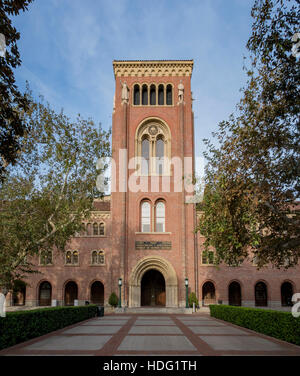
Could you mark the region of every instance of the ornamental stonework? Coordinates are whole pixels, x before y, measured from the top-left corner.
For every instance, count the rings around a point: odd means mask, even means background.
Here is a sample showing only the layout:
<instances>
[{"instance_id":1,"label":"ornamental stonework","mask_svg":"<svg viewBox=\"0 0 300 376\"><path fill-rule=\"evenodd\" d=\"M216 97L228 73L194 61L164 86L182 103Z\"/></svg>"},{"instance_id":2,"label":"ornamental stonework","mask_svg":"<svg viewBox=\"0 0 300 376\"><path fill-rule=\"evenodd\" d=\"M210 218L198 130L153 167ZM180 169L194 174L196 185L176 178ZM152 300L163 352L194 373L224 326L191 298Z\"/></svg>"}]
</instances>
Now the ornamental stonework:
<instances>
[{"instance_id":1,"label":"ornamental stonework","mask_svg":"<svg viewBox=\"0 0 300 376\"><path fill-rule=\"evenodd\" d=\"M116 59L113 63L115 77L150 77L173 76L191 76L193 67L193 60L171 61L116 61Z\"/></svg>"}]
</instances>

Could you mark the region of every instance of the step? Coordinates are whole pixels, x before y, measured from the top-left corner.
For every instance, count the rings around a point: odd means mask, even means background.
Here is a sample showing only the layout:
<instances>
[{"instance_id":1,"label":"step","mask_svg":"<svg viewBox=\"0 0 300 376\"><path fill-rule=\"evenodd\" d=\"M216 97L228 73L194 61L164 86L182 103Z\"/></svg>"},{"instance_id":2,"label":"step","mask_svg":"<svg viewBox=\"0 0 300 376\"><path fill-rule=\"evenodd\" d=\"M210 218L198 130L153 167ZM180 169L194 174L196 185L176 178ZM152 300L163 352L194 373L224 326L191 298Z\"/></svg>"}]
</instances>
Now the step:
<instances>
[{"instance_id":1,"label":"step","mask_svg":"<svg viewBox=\"0 0 300 376\"><path fill-rule=\"evenodd\" d=\"M123 307L121 308L117 308L115 309L115 313L130 313L145 314L149 313L154 314L190 314L194 313L192 308L174 307Z\"/></svg>"}]
</instances>

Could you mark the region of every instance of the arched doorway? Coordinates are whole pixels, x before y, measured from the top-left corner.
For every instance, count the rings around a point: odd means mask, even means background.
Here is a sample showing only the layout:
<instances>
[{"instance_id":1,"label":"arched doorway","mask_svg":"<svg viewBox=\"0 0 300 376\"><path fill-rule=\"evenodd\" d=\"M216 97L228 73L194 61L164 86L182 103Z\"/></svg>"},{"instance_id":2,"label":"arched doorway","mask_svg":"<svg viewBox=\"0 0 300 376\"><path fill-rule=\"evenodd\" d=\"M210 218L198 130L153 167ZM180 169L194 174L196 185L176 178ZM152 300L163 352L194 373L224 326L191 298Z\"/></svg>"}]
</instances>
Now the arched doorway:
<instances>
[{"instance_id":1,"label":"arched doorway","mask_svg":"<svg viewBox=\"0 0 300 376\"><path fill-rule=\"evenodd\" d=\"M143 277L147 271L153 270L157 271L161 273L164 279L165 283L165 307L178 307L178 286L176 273L173 267L170 262L163 258L159 256L146 256L138 261L136 265L132 270L129 280L129 301L128 303L129 307L141 307L141 286Z\"/></svg>"},{"instance_id":2,"label":"arched doorway","mask_svg":"<svg viewBox=\"0 0 300 376\"><path fill-rule=\"evenodd\" d=\"M205 282L202 287L202 295L203 305L215 304L216 300L215 291L215 287L213 283L208 281L209 282Z\"/></svg>"},{"instance_id":3,"label":"arched doorway","mask_svg":"<svg viewBox=\"0 0 300 376\"><path fill-rule=\"evenodd\" d=\"M65 305L70 306L74 305L74 300L78 299L78 288L76 283L72 281L71 281L67 283L65 287L65 298L64 296Z\"/></svg>"},{"instance_id":4,"label":"arched doorway","mask_svg":"<svg viewBox=\"0 0 300 376\"><path fill-rule=\"evenodd\" d=\"M282 306L293 306L292 300L293 292L293 287L291 283L289 282L283 282L281 286L281 298Z\"/></svg>"},{"instance_id":5,"label":"arched doorway","mask_svg":"<svg viewBox=\"0 0 300 376\"><path fill-rule=\"evenodd\" d=\"M166 304L165 280L163 276L159 271L153 269L149 270L143 275L141 283L141 306L165 306Z\"/></svg>"},{"instance_id":6,"label":"arched doorway","mask_svg":"<svg viewBox=\"0 0 300 376\"><path fill-rule=\"evenodd\" d=\"M14 283L13 288L13 305L16 306L20 306L25 305L26 299L26 283L20 280L16 280Z\"/></svg>"},{"instance_id":7,"label":"arched doorway","mask_svg":"<svg viewBox=\"0 0 300 376\"><path fill-rule=\"evenodd\" d=\"M91 303L93 304L97 304L103 306L104 304L104 285L99 281L95 281L91 286Z\"/></svg>"},{"instance_id":8,"label":"arched doorway","mask_svg":"<svg viewBox=\"0 0 300 376\"><path fill-rule=\"evenodd\" d=\"M231 282L228 289L229 299L229 305L237 306L241 306L241 288L239 283L235 281Z\"/></svg>"},{"instance_id":9,"label":"arched doorway","mask_svg":"<svg viewBox=\"0 0 300 376\"><path fill-rule=\"evenodd\" d=\"M50 306L51 304L52 288L51 284L47 281L45 281L41 283L39 289L39 306Z\"/></svg>"},{"instance_id":10,"label":"arched doorway","mask_svg":"<svg viewBox=\"0 0 300 376\"><path fill-rule=\"evenodd\" d=\"M255 306L267 306L268 304L267 299L268 301L267 292L267 287L265 283L263 282L258 282L255 286Z\"/></svg>"}]
</instances>

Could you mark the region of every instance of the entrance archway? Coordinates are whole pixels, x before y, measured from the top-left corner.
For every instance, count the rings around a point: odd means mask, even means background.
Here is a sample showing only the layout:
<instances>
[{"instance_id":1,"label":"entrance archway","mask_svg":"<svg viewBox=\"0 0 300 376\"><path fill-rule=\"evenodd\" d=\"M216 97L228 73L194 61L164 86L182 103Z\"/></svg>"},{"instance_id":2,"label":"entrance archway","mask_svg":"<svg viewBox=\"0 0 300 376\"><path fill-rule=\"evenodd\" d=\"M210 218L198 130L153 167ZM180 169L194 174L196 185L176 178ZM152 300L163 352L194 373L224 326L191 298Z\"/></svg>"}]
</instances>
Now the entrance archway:
<instances>
[{"instance_id":1,"label":"entrance archway","mask_svg":"<svg viewBox=\"0 0 300 376\"><path fill-rule=\"evenodd\" d=\"M166 302L165 281L163 275L158 271L153 269L149 270L143 275L141 283L141 306L165 306Z\"/></svg>"},{"instance_id":2,"label":"entrance archway","mask_svg":"<svg viewBox=\"0 0 300 376\"><path fill-rule=\"evenodd\" d=\"M229 288L228 295L229 293L229 305L237 306L241 306L241 288L239 283L235 281L234 281L230 283Z\"/></svg>"},{"instance_id":3,"label":"entrance archway","mask_svg":"<svg viewBox=\"0 0 300 376\"><path fill-rule=\"evenodd\" d=\"M266 284L263 282L258 282L255 286L255 306L266 306L268 305L267 288Z\"/></svg>"},{"instance_id":4,"label":"entrance archway","mask_svg":"<svg viewBox=\"0 0 300 376\"><path fill-rule=\"evenodd\" d=\"M166 307L178 307L178 286L176 273L172 265L168 261L161 257L157 256L147 256L138 261L136 265L133 269L129 279L129 301L128 303L129 307L140 307L142 302L141 297L142 299L141 289L142 291L142 281L143 277L148 278L146 274L149 270L160 272L165 282L165 303L164 303ZM162 299L162 294L161 294L159 299Z\"/></svg>"},{"instance_id":5,"label":"entrance archway","mask_svg":"<svg viewBox=\"0 0 300 376\"><path fill-rule=\"evenodd\" d=\"M39 289L39 305L42 306L50 306L51 304L52 291L52 287L50 283L47 281L45 281L41 283Z\"/></svg>"},{"instance_id":6,"label":"entrance archway","mask_svg":"<svg viewBox=\"0 0 300 376\"><path fill-rule=\"evenodd\" d=\"M26 297L26 283L20 280L16 280L14 283L13 290L13 305L16 306L20 306L25 305Z\"/></svg>"},{"instance_id":7,"label":"entrance archway","mask_svg":"<svg viewBox=\"0 0 300 376\"><path fill-rule=\"evenodd\" d=\"M293 306L292 300L293 292L293 287L291 283L289 282L284 282L281 286L281 300L282 306Z\"/></svg>"},{"instance_id":8,"label":"entrance archway","mask_svg":"<svg viewBox=\"0 0 300 376\"><path fill-rule=\"evenodd\" d=\"M65 305L70 306L74 305L74 300L78 299L78 288L76 283L72 281L71 281L67 283L65 287L65 296L64 301L65 299Z\"/></svg>"},{"instance_id":9,"label":"entrance archway","mask_svg":"<svg viewBox=\"0 0 300 376\"><path fill-rule=\"evenodd\" d=\"M215 287L213 283L209 281L207 282L205 282L202 287L202 293L203 305L205 306L211 304L215 304L216 302Z\"/></svg>"},{"instance_id":10,"label":"entrance archway","mask_svg":"<svg viewBox=\"0 0 300 376\"><path fill-rule=\"evenodd\" d=\"M93 304L104 305L104 286L100 281L96 281L92 284L91 289L91 303Z\"/></svg>"}]
</instances>

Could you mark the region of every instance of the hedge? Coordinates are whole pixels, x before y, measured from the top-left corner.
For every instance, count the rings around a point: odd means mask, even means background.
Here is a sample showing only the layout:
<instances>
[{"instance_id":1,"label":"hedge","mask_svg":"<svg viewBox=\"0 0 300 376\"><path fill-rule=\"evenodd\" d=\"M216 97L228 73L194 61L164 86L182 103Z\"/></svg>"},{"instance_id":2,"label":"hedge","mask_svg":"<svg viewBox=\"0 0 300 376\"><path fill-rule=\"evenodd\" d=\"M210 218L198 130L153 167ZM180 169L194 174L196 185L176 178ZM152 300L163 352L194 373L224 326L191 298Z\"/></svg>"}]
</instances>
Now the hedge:
<instances>
[{"instance_id":1,"label":"hedge","mask_svg":"<svg viewBox=\"0 0 300 376\"><path fill-rule=\"evenodd\" d=\"M43 308L25 311L6 312L6 317L2 318L0 316L0 350L48 333L96 316L97 314L97 305L87 305L87 306Z\"/></svg>"},{"instance_id":2,"label":"hedge","mask_svg":"<svg viewBox=\"0 0 300 376\"><path fill-rule=\"evenodd\" d=\"M215 318L230 322L237 325L241 326L266 335L282 340L298 345L300 345L300 317L296 318L289 312L271 310L254 308L230 306L226 305L210 305L210 315Z\"/></svg>"}]
</instances>

